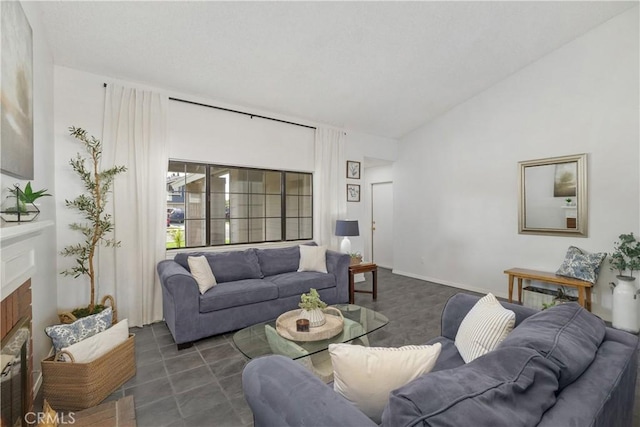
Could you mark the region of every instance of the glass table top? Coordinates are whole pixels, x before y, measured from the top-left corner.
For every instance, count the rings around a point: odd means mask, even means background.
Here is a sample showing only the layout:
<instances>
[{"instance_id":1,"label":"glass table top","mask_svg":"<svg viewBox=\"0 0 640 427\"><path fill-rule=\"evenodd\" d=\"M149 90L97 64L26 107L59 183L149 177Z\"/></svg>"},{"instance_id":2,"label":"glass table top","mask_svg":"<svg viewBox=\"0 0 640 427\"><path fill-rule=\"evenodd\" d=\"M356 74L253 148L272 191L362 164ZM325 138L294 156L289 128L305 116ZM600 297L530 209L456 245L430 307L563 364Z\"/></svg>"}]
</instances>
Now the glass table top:
<instances>
[{"instance_id":1,"label":"glass table top","mask_svg":"<svg viewBox=\"0 0 640 427\"><path fill-rule=\"evenodd\" d=\"M361 306L350 304L337 304L332 306L339 309L344 317L344 327L342 332L332 338L316 341L305 342L288 340L278 334L275 327L276 320L257 324L238 331L233 336L234 343L243 354L250 359L265 355L280 354L296 360L328 349L329 344L336 343L344 343L360 339L370 333L388 324L388 318L382 314Z\"/></svg>"}]
</instances>

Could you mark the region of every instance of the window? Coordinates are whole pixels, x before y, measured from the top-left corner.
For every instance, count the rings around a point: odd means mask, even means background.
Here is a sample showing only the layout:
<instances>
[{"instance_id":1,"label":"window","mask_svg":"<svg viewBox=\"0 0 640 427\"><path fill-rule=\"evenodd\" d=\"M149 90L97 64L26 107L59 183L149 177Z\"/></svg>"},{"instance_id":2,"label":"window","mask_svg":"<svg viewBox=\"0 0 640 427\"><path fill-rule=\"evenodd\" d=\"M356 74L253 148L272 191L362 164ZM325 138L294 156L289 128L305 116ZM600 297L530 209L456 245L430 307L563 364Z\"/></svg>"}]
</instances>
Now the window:
<instances>
[{"instance_id":1,"label":"window","mask_svg":"<svg viewBox=\"0 0 640 427\"><path fill-rule=\"evenodd\" d=\"M166 182L167 194L167 248L213 246L252 243L286 241L312 238L312 174L308 173L280 171L234 167L170 160Z\"/></svg>"}]
</instances>

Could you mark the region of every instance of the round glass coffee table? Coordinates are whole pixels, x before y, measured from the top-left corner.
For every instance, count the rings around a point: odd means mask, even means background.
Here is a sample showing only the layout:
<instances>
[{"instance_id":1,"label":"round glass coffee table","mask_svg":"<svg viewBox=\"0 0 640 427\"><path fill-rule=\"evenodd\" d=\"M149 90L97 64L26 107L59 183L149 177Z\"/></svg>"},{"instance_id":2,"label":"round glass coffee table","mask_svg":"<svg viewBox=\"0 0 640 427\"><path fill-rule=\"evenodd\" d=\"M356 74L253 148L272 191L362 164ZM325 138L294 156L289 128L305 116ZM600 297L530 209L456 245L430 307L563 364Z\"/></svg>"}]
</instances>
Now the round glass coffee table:
<instances>
[{"instance_id":1,"label":"round glass coffee table","mask_svg":"<svg viewBox=\"0 0 640 427\"><path fill-rule=\"evenodd\" d=\"M333 306L341 311L344 317L344 327L342 332L332 338L315 341L294 341L286 339L277 333L274 320L257 324L240 330L233 335L233 341L240 352L250 359L265 355L276 354L284 355L293 359L301 359L327 350L329 345L335 343L346 343L353 342L367 345L368 341L366 337L370 333L383 327L388 323L388 318L382 314L367 308L351 304L338 304Z\"/></svg>"}]
</instances>

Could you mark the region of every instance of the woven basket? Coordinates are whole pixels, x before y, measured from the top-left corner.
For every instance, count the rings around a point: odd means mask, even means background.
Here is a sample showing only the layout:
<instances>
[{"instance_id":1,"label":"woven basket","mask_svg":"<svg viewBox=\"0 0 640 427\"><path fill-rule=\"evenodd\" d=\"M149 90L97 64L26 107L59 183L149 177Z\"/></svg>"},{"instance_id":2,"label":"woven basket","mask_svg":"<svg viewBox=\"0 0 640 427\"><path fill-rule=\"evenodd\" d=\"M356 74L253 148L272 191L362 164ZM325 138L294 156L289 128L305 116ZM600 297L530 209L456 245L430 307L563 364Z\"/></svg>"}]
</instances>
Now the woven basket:
<instances>
[{"instance_id":1,"label":"woven basket","mask_svg":"<svg viewBox=\"0 0 640 427\"><path fill-rule=\"evenodd\" d=\"M114 325L118 322L117 315L117 310L114 298L110 295L105 295L101 300L100 304L106 307L112 307L112 324ZM77 317L70 312L63 312L58 314L60 322L63 324L70 324L76 321ZM106 303L109 302L109 305Z\"/></svg>"},{"instance_id":2,"label":"woven basket","mask_svg":"<svg viewBox=\"0 0 640 427\"><path fill-rule=\"evenodd\" d=\"M362 256L355 256L350 257L350 265L358 265L362 263Z\"/></svg>"},{"instance_id":3,"label":"woven basket","mask_svg":"<svg viewBox=\"0 0 640 427\"><path fill-rule=\"evenodd\" d=\"M43 385L44 398L57 410L80 410L95 406L101 402L119 387L136 374L135 355L135 335L131 334L127 340L99 358L89 363L80 363L56 361L56 355L42 361Z\"/></svg>"}]
</instances>

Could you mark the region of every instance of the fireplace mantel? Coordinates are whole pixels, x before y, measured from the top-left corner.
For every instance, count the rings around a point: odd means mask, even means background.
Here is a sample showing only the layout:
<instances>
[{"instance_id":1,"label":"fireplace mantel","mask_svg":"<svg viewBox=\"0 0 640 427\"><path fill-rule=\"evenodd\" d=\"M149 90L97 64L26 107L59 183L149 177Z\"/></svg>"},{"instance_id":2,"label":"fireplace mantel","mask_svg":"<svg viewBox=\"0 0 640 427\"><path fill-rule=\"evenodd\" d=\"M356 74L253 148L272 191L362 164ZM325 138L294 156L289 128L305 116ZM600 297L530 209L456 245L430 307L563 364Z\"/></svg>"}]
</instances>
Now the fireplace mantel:
<instances>
[{"instance_id":1,"label":"fireplace mantel","mask_svg":"<svg viewBox=\"0 0 640 427\"><path fill-rule=\"evenodd\" d=\"M0 229L0 276L1 294L3 299L14 291L19 288L21 284L31 277L35 269L35 256L36 242L35 237L40 234L47 228L53 226L54 222L50 220L42 220L29 223L10 225L4 224Z\"/></svg>"},{"instance_id":2,"label":"fireplace mantel","mask_svg":"<svg viewBox=\"0 0 640 427\"><path fill-rule=\"evenodd\" d=\"M42 221L36 221L27 223L13 224L9 225L4 223L0 228L0 242L4 247L5 243L10 244L10 241L17 240L22 240L31 237L31 235L41 233L46 228L54 225L54 222L50 220L44 220Z\"/></svg>"}]
</instances>

